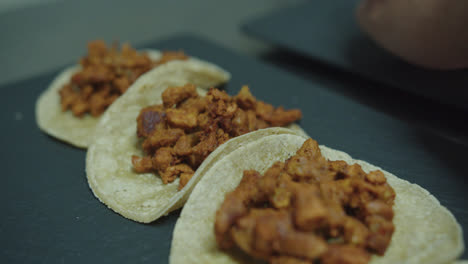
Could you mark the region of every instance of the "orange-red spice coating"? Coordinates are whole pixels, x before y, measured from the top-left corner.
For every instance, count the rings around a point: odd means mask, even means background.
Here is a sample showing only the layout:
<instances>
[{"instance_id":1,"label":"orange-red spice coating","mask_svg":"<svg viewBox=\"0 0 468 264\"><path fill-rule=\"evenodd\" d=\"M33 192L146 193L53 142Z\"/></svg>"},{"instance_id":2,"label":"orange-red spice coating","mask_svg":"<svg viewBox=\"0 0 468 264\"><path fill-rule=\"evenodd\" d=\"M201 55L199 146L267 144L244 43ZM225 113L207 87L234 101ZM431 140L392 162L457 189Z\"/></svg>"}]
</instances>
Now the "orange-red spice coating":
<instances>
[{"instance_id":1,"label":"orange-red spice coating","mask_svg":"<svg viewBox=\"0 0 468 264\"><path fill-rule=\"evenodd\" d=\"M139 53L127 44L123 44L119 51L116 45L108 48L103 41L98 40L88 43L88 54L80 60L81 70L72 76L70 82L63 86L59 92L61 103L62 111L71 110L75 116L80 117L87 113L96 117L100 115L121 95L122 95L137 78L154 67L172 60L184 60L188 58L183 52L164 52L161 58L157 61L152 61L146 53Z\"/></svg>"},{"instance_id":2,"label":"orange-red spice coating","mask_svg":"<svg viewBox=\"0 0 468 264\"><path fill-rule=\"evenodd\" d=\"M232 97L223 91L216 89L211 89L205 97L198 95L194 85L189 84L179 87L170 87L162 93L163 104L151 106L142 109L137 119L137 135L144 139L142 147L147 156L141 158L134 156L132 162L136 172L158 172L162 179L163 183L170 183L180 176L179 189L182 189L205 158L219 146L231 138L259 129L274 126L285 126L301 118L301 112L297 110L285 110L281 107L277 108L255 99L250 92L247 86L243 87L237 96Z\"/></svg>"},{"instance_id":3,"label":"orange-red spice coating","mask_svg":"<svg viewBox=\"0 0 468 264\"><path fill-rule=\"evenodd\" d=\"M238 187L232 192L227 194L223 203L216 213L215 233L218 246L225 251L237 247L252 257L265 260L275 264L297 263L346 264L367 264L372 254L384 255L394 231L392 206L394 202L395 193L391 186L387 184L384 174L380 171L365 173L358 164L349 165L342 161L328 161L322 156L316 140L308 139L294 156L283 162L277 162L262 175L255 171L246 171Z\"/></svg>"}]
</instances>

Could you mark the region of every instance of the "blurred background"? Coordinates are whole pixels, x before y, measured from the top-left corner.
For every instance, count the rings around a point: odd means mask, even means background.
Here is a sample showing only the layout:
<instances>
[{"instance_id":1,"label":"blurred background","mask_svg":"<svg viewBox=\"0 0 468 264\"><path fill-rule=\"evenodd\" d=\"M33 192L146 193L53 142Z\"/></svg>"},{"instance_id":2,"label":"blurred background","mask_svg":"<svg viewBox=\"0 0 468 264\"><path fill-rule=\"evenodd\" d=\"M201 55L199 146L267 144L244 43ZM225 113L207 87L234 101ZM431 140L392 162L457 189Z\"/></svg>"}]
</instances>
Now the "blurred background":
<instances>
[{"instance_id":1,"label":"blurred background","mask_svg":"<svg viewBox=\"0 0 468 264\"><path fill-rule=\"evenodd\" d=\"M15 81L52 70L75 61L86 52L86 42L98 38L108 41L120 40L136 45L153 40L166 38L179 32L192 32L208 38L222 45L247 54L255 55L265 50L267 46L241 33L240 25L248 20L285 7L293 6L304 1L298 0L239 0L233 1L199 0L195 1L189 0L139 0L133 1L123 0L105 1L83 0L78 1L56 0L0 0L0 73L0 84Z\"/></svg>"}]
</instances>

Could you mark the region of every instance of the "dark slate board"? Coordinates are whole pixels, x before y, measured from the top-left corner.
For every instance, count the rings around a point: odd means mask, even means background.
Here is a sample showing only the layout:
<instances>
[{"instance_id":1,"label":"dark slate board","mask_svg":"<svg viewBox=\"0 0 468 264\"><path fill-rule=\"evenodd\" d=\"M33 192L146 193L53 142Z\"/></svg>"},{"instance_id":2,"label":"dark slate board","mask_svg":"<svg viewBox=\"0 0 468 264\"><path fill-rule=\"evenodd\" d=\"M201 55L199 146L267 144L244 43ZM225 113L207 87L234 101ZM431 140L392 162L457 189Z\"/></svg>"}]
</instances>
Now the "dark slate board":
<instances>
[{"instance_id":1,"label":"dark slate board","mask_svg":"<svg viewBox=\"0 0 468 264\"><path fill-rule=\"evenodd\" d=\"M360 31L354 15L355 7L359 0L311 0L298 6L278 11L249 21L243 26L243 30L248 34L287 49L333 66L342 70L356 74L369 79L441 102L463 108L468 109L468 70L445 71L428 70L408 64L379 47Z\"/></svg>"},{"instance_id":2,"label":"dark slate board","mask_svg":"<svg viewBox=\"0 0 468 264\"><path fill-rule=\"evenodd\" d=\"M3 181L0 188L0 199L2 203L0 226L0 263L79 263L136 263L167 263L173 227L180 213L176 212L149 225L140 224L127 220L108 209L95 198L88 187L85 175L85 151L68 146L41 132L36 125L34 110L36 99L60 70L20 82L0 87L0 119L2 126L0 141ZM418 183L435 195L446 206L451 210L464 227L468 227L468 213L466 206L468 183L465 178L468 173L465 159L468 148L423 131L331 92L323 87L297 78L276 68L232 52L197 37L183 35L161 42L149 43L144 47L163 49L183 49L190 54L221 65L232 73L233 78L226 88L230 94L236 93L243 84L249 84L255 96L273 104L301 108L304 114L301 124L308 133L322 144L347 152L356 158L366 160L412 182Z\"/></svg>"}]
</instances>

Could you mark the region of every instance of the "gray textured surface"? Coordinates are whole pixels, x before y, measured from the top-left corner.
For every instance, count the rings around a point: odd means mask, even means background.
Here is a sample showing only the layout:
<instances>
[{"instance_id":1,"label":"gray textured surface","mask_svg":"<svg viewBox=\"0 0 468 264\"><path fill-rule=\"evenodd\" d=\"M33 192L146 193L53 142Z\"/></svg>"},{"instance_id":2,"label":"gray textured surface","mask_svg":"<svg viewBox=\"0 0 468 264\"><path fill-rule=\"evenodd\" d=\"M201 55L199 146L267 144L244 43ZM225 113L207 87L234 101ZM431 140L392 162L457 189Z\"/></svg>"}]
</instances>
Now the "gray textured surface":
<instances>
[{"instance_id":1,"label":"gray textured surface","mask_svg":"<svg viewBox=\"0 0 468 264\"><path fill-rule=\"evenodd\" d=\"M189 0L147 0L129 1L125 0L103 1L88 0L48 2L41 5L33 4L40 1L28 0L32 6L0 14L0 73L0 84L29 77L75 61L85 52L86 42L93 39L100 38L110 41L114 40L127 41L133 44L143 43L152 40L164 38L178 32L188 32L197 33L225 46L249 54L256 54L266 49L265 45L245 37L240 33L239 28L242 22L255 16L304 1L298 0L238 0L234 1L204 0L193 1Z\"/></svg>"}]
</instances>

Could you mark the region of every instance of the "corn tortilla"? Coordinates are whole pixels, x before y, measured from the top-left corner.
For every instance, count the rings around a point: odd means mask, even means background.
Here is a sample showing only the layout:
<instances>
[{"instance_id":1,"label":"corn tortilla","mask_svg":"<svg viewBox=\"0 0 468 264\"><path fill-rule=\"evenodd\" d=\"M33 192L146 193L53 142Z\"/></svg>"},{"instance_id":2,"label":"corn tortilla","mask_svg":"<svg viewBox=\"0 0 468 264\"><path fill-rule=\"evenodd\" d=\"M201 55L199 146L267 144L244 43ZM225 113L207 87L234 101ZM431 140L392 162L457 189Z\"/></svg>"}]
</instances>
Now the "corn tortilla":
<instances>
[{"instance_id":1,"label":"corn tortilla","mask_svg":"<svg viewBox=\"0 0 468 264\"><path fill-rule=\"evenodd\" d=\"M134 173L131 161L131 155L143 156L143 152L136 134L136 119L141 109L147 106L162 103L161 94L167 87L184 85L189 82L202 87L212 86L225 80L218 71L207 71L207 67L191 63L174 61L158 68L158 78L141 78L119 99L104 113L96 129L94 142L88 150L86 161L86 172L89 185L96 197L110 208L125 217L138 222L149 223L170 212L181 207L185 202L195 185L209 167L222 156L232 151L237 147L268 133L305 133L296 125L289 126L296 131L288 129L260 132L252 137L248 134L232 139L220 146L206 158L189 182L181 191L177 190L179 179L169 184L164 184L159 176L152 173ZM198 88L198 94L204 95L206 91Z\"/></svg>"},{"instance_id":2,"label":"corn tortilla","mask_svg":"<svg viewBox=\"0 0 468 264\"><path fill-rule=\"evenodd\" d=\"M170 258L170 264L189 263L219 263L224 264L253 262L243 254L231 255L219 250L216 244L214 232L215 213L223 201L226 193L232 191L240 182L244 170L253 169L262 173L278 160L283 161L295 154L305 141L304 137L288 134L273 134L259 139L243 146L223 157L207 171L194 190L183 209L174 229ZM357 163L367 172L378 169L384 172L388 182L397 193L394 208L395 215L394 220L396 230L393 235L391 244L383 257L373 256L370 263L375 264L405 263L412 264L420 263L431 264L451 263L463 253L464 245L461 227L452 214L440 204L438 200L427 191L419 186L398 178L394 175L364 161L355 160L345 153L324 146L320 146L323 156L331 160L343 160L350 164Z\"/></svg>"},{"instance_id":3,"label":"corn tortilla","mask_svg":"<svg viewBox=\"0 0 468 264\"><path fill-rule=\"evenodd\" d=\"M116 133L111 136L97 138L88 150L86 162L86 171L89 185L96 197L111 209L127 218L138 222L149 223L170 212L183 206L196 184L211 167L226 155L238 148L265 136L273 134L288 134L303 135L301 131L282 128L275 130L263 129L254 134L250 133L231 139L220 146L205 159L185 187L181 190L177 191L179 179L169 184L164 184L159 176L152 173L139 174L133 171L130 156L135 155L141 155L142 151L138 146L138 141L136 137L136 124L127 129L122 129L120 133ZM118 131L121 126L116 126L114 131Z\"/></svg>"},{"instance_id":4,"label":"corn tortilla","mask_svg":"<svg viewBox=\"0 0 468 264\"><path fill-rule=\"evenodd\" d=\"M74 73L78 72L80 68L79 64L66 69L57 76L46 90L41 94L36 103L36 120L39 128L48 134L58 139L80 148L87 148L91 143L94 137L95 128L101 117L94 117L88 114L80 118L73 115L71 111L62 112L61 108L60 97L58 92L65 84L69 82ZM214 84L222 83L228 81L230 77L229 73L210 63L192 57L185 61L172 61L154 68L140 77L136 82L141 79L152 80L160 77L158 69L174 62L178 63L182 62L195 65L203 72L213 74L218 82ZM145 50L153 61L159 59L162 55L159 51L153 50ZM200 82L200 87L205 88L209 87Z\"/></svg>"}]
</instances>

